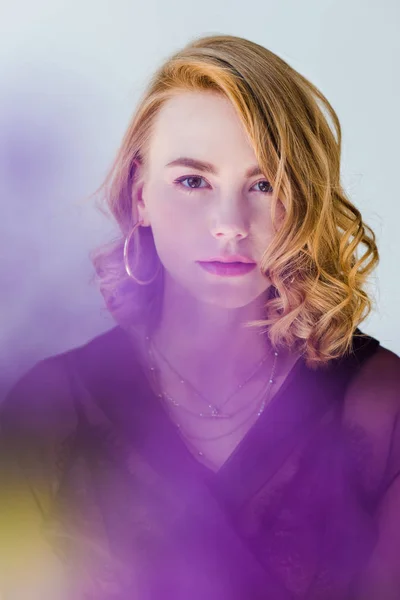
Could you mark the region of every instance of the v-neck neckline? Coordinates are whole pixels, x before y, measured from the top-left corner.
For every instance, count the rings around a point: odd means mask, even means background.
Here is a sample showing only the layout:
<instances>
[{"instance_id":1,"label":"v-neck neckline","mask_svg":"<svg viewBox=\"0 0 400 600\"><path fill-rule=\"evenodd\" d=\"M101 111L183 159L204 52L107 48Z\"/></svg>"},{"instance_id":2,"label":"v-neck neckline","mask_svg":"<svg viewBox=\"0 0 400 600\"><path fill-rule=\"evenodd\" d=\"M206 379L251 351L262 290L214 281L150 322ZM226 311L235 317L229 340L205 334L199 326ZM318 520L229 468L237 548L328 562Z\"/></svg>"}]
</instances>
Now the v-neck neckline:
<instances>
[{"instance_id":1,"label":"v-neck neckline","mask_svg":"<svg viewBox=\"0 0 400 600\"><path fill-rule=\"evenodd\" d=\"M262 414L249 429L222 465L216 470L209 467L199 460L188 447L164 406L153 390L148 380L139 354L139 350L134 339L126 331L122 330L132 350L132 354L137 366L137 375L140 379L140 389L147 388L146 402L151 401L152 405L151 410L152 414L156 413L168 438L174 439L179 448L182 457L187 463L191 463L193 470L199 474L209 485L218 485L219 480L227 480L230 473L235 471L236 465L242 464L247 450L251 448L254 441L269 419L271 414L275 414L279 405L287 393L301 376L310 371L306 366L304 358L300 355L289 371L280 387L265 408Z\"/></svg>"},{"instance_id":2,"label":"v-neck neckline","mask_svg":"<svg viewBox=\"0 0 400 600\"><path fill-rule=\"evenodd\" d=\"M313 426L332 406L340 408L342 392L351 373L362 356L362 352L371 353L374 348L359 349L360 343L355 347L356 351L342 361L333 361L332 368L314 370L308 367L303 356L298 359L260 417L248 431L221 467L216 472L200 462L187 446L169 415L150 385L144 370L138 348L127 331L118 325L94 344L73 355L78 369L89 391L99 406L118 430L129 442L134 451L140 454L159 475L173 485L177 485L182 494L200 494L204 486L231 514L239 509L258 489L272 478L293 450L304 438Z\"/></svg>"},{"instance_id":3,"label":"v-neck neckline","mask_svg":"<svg viewBox=\"0 0 400 600\"><path fill-rule=\"evenodd\" d=\"M217 480L227 472L229 471L236 461L237 455L245 453L246 449L252 445L252 441L258 430L264 428L264 421L268 419L270 411L274 409L274 405L279 402L280 398L285 395L287 389L297 377L297 376L305 367L304 359L300 356L293 365L287 374L282 384L265 407L263 412L248 430L222 465L216 470L211 469L194 457L205 472L207 479L212 481Z\"/></svg>"},{"instance_id":4,"label":"v-neck neckline","mask_svg":"<svg viewBox=\"0 0 400 600\"><path fill-rule=\"evenodd\" d=\"M313 371L307 367L303 358L298 359L260 417L249 430L229 457L217 471L212 471L197 460L184 443L159 399L150 386L135 347L128 333L119 327L70 355L90 394L122 436L129 440L134 459L132 471L135 486L146 482L147 473L151 474L157 504L163 514L164 499L180 499L173 523L174 533L178 531L181 536L186 535L180 548L189 548L192 542L198 545L211 561L210 573L218 573L231 560L242 567L238 573L246 573L243 587L252 597L262 598L265 589L269 589L273 597L286 597L289 593L262 562L254 559L253 549L247 542L248 536L242 536L236 517L241 515L240 510L278 471L290 453L331 406L340 408L341 390L348 378L348 373L360 357L358 352L346 359L338 371ZM235 571L226 573L227 581L234 584L227 594L239 589L240 580ZM137 463L138 473L133 469ZM225 559L218 564L221 556ZM159 476L155 479L153 471Z\"/></svg>"}]
</instances>

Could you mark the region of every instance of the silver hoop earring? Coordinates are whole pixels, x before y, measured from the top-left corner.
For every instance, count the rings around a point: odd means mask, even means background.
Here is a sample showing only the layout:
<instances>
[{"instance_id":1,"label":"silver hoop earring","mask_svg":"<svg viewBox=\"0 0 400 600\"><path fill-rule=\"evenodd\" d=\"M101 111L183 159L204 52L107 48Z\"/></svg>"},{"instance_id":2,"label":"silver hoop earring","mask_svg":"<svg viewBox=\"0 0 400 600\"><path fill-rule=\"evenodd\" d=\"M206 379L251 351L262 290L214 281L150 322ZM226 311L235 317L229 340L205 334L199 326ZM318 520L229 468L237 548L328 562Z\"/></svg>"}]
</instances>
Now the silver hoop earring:
<instances>
[{"instance_id":1,"label":"silver hoop earring","mask_svg":"<svg viewBox=\"0 0 400 600\"><path fill-rule=\"evenodd\" d=\"M158 275L161 269L160 262L158 263L156 273L151 279L147 280L139 280L133 273L130 267L129 262L129 244L131 240L134 233L139 226L144 222L139 220L135 224L125 240L123 253L124 259L124 263L125 269L129 277L134 280L137 284L142 285L148 285L154 281Z\"/></svg>"}]
</instances>

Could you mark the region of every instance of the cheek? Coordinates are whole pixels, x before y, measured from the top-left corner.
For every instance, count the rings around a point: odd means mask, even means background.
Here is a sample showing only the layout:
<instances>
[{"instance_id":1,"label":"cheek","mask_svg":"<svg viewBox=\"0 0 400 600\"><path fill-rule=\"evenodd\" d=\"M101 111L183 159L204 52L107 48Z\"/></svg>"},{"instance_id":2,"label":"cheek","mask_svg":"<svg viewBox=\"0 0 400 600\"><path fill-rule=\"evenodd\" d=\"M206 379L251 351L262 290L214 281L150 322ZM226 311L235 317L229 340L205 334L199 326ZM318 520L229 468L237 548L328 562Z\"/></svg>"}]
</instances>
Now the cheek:
<instances>
[{"instance_id":1,"label":"cheek","mask_svg":"<svg viewBox=\"0 0 400 600\"><path fill-rule=\"evenodd\" d=\"M254 212L252 216L252 226L253 232L257 238L261 235L267 235L273 230L271 210L270 211L270 206L259 207Z\"/></svg>"},{"instance_id":2,"label":"cheek","mask_svg":"<svg viewBox=\"0 0 400 600\"><path fill-rule=\"evenodd\" d=\"M151 224L155 247L162 263L168 269L176 269L179 264L187 257L193 253L194 239L195 239L192 227L188 220L187 216L170 203L159 207L159 209L151 218Z\"/></svg>"},{"instance_id":3,"label":"cheek","mask_svg":"<svg viewBox=\"0 0 400 600\"><path fill-rule=\"evenodd\" d=\"M260 259L275 235L275 231L273 225L269 206L267 210L259 211L256 216L252 221L252 226L251 237L253 245L254 256ZM277 221L278 219L278 213L277 215Z\"/></svg>"},{"instance_id":4,"label":"cheek","mask_svg":"<svg viewBox=\"0 0 400 600\"><path fill-rule=\"evenodd\" d=\"M191 205L190 198L186 198L183 193L180 194L169 186L152 190L149 205L149 214L151 223L154 228L158 230L167 227L172 227L177 228L178 223L188 223L194 219L194 211Z\"/></svg>"},{"instance_id":5,"label":"cheek","mask_svg":"<svg viewBox=\"0 0 400 600\"><path fill-rule=\"evenodd\" d=\"M256 217L254 221L257 232L263 231L267 233L267 235L274 235L274 228L273 224L272 215L271 204L262 209L257 211ZM278 201L276 206L275 217L275 223L278 230L284 219L286 212L284 207L282 203Z\"/></svg>"},{"instance_id":6,"label":"cheek","mask_svg":"<svg viewBox=\"0 0 400 600\"><path fill-rule=\"evenodd\" d=\"M195 232L199 230L199 226L201 222L201 216L195 206L194 202L190 203L190 198L186 198L179 194L168 189L160 191L157 195L153 195L149 207L149 216L155 242L164 249L168 244L173 247L177 245L178 239L180 247L184 248L186 243L191 240L193 241Z\"/></svg>"},{"instance_id":7,"label":"cheek","mask_svg":"<svg viewBox=\"0 0 400 600\"><path fill-rule=\"evenodd\" d=\"M284 220L286 214L286 210L282 202L279 200L277 204L276 211L276 220L278 228L281 226Z\"/></svg>"}]
</instances>

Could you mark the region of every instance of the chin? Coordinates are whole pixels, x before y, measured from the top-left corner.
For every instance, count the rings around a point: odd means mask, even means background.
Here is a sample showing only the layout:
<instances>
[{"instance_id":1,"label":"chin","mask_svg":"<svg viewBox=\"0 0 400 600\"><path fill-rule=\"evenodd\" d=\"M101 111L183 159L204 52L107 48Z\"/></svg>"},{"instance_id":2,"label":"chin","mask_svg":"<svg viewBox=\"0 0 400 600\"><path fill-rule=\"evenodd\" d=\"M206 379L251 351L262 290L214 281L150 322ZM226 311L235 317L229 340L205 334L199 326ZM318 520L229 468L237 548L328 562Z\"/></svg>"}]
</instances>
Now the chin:
<instances>
[{"instance_id":1,"label":"chin","mask_svg":"<svg viewBox=\"0 0 400 600\"><path fill-rule=\"evenodd\" d=\"M195 293L194 296L200 301L216 307L230 309L236 309L245 307L253 302L262 295L266 295L268 288L260 291L251 293L243 289L241 290L209 290Z\"/></svg>"}]
</instances>

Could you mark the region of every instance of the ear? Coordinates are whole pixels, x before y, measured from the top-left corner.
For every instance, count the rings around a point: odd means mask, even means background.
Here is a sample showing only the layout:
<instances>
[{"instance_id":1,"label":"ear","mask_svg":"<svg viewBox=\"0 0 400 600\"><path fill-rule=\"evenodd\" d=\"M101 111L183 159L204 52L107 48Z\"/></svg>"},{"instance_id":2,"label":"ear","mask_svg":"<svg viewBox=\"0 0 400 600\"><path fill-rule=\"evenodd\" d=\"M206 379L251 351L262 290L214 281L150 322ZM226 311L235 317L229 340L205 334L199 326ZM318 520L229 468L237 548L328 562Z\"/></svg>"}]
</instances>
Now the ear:
<instances>
[{"instance_id":1,"label":"ear","mask_svg":"<svg viewBox=\"0 0 400 600\"><path fill-rule=\"evenodd\" d=\"M136 204L139 220L143 221L142 226L149 227L150 223L147 206L146 207L143 191L145 185L144 176L144 167L138 159L134 159L133 164L134 171L134 175L132 183L131 194L131 198L134 207Z\"/></svg>"}]
</instances>

